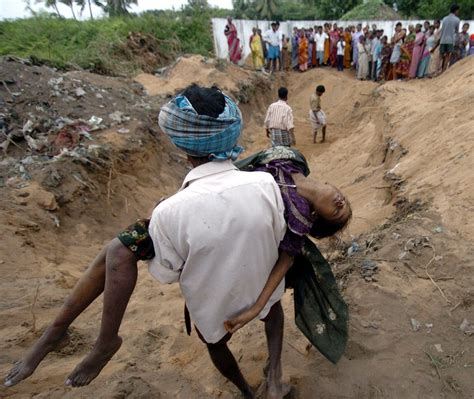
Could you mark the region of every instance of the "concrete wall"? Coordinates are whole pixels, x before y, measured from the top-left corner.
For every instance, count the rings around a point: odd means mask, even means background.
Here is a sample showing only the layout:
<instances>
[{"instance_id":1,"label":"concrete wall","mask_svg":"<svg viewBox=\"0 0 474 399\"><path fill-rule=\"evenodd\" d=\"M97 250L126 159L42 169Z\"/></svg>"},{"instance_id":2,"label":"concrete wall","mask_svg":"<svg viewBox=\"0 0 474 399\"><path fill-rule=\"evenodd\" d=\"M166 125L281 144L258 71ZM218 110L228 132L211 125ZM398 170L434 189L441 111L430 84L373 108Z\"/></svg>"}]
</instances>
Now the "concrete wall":
<instances>
[{"instance_id":1,"label":"concrete wall","mask_svg":"<svg viewBox=\"0 0 474 399\"><path fill-rule=\"evenodd\" d=\"M399 21L377 21L373 20L367 21L280 21L280 29L282 33L289 36L295 26L299 28L307 28L322 25L327 22L333 23L335 22L340 26L345 27L349 25L356 25L361 22L363 26L376 24L378 29L384 29L384 34L390 37L394 33L395 24ZM259 28L264 32L270 28L270 21L244 20L235 20L233 21L237 28L239 38L243 47L244 58L250 54L249 39L252 33L252 28L255 27ZM224 30L227 22L226 19L218 18L214 18L212 21L215 53L217 58L224 59L228 58L228 49L227 40L224 34ZM408 20L402 20L403 28L411 24L422 23L425 21ZM462 21L461 24L465 22L470 23L470 34L474 33L474 21Z\"/></svg>"}]
</instances>

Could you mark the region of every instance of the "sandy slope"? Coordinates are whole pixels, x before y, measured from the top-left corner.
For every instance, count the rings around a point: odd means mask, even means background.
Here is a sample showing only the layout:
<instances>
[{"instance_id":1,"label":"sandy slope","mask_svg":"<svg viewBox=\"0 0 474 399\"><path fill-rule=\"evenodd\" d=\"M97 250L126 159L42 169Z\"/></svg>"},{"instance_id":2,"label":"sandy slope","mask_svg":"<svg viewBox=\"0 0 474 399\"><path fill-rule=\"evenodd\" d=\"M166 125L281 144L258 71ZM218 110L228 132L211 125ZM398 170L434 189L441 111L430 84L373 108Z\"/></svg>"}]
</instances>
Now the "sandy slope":
<instances>
[{"instance_id":1,"label":"sandy slope","mask_svg":"<svg viewBox=\"0 0 474 399\"><path fill-rule=\"evenodd\" d=\"M390 82L384 85L355 81L349 72L342 74L332 70L312 70L307 73L287 75L272 84L274 89L282 82L288 85L296 120L297 147L307 156L314 174L341 187L352 202L355 217L344 238L371 242L371 249L357 255L378 262L377 281L367 282L359 275L359 259L348 259L326 243L320 244L333 259L351 311L351 335L347 355L334 367L314 350L305 353L306 341L293 325L291 292L284 299L287 318L283 357L285 378L297 386L300 398L406 398L473 397L474 337L463 334L458 328L465 317L473 324L473 241L473 131L474 61L472 57L451 68L443 77L428 81ZM44 327L82 271L104 242L133 218L145 214L159 196L174 191L185 172L169 149L139 134L143 147L130 149L130 139L116 142L121 136L112 130L102 139L114 143L117 152L131 150L131 159L119 168L120 178L114 177L111 204L107 200L107 178L98 180L99 192L73 198L73 203L62 205L64 227L58 232L42 226L37 233L30 220L45 221L44 210L33 200L21 206L17 189L2 188L2 240L0 248L3 276L0 306L0 374L5 374L10 366L36 338L30 330L34 314L37 329ZM213 369L205 349L194 333L190 338L183 331L182 302L178 287L158 285L141 266L139 282L123 324L124 345L98 379L88 387L76 391L61 385L70 369L87 353L98 331L101 303L94 304L74 325L72 346L48 357L32 378L11 389L0 388L0 397L71 398L111 397L116 398L233 398L238 392ZM233 91L246 74L233 79L193 58L179 63L180 81L172 70L166 80L145 75L137 78L152 94L164 97L194 80L204 84L217 83ZM257 321L238 332L230 344L251 384L261 383L266 354L264 331ZM246 125L244 142L250 151L267 146L262 127L264 113L273 93L256 92L250 104L242 104ZM320 82L328 89L322 101L329 121L328 143L312 145L308 116L309 95ZM388 222L398 199L421 200L425 205ZM410 239L428 238L429 246L415 246L401 262L399 256ZM412 331L411 317L422 323L419 331ZM446 300L425 273L433 275ZM438 375L427 353L438 367ZM31 309L38 286L37 300ZM48 196L41 192L33 198ZM442 353L433 345L441 344Z\"/></svg>"}]
</instances>

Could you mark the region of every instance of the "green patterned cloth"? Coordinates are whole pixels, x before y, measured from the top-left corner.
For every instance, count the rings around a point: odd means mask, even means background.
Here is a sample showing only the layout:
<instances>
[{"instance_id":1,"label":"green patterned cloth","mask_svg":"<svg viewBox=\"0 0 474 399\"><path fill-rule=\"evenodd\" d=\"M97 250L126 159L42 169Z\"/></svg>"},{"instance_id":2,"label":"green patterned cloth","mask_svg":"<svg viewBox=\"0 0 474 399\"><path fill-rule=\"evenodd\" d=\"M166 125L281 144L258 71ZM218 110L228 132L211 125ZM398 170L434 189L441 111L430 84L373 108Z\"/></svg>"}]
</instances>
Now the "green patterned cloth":
<instances>
[{"instance_id":1,"label":"green patterned cloth","mask_svg":"<svg viewBox=\"0 0 474 399\"><path fill-rule=\"evenodd\" d=\"M294 288L294 298L295 320L297 326L310 342L329 360L335 364L342 356L346 348L348 336L348 308L338 288L337 282L327 261L322 255L315 244L306 237L302 255L296 257L293 265L286 276L286 286Z\"/></svg>"}]
</instances>

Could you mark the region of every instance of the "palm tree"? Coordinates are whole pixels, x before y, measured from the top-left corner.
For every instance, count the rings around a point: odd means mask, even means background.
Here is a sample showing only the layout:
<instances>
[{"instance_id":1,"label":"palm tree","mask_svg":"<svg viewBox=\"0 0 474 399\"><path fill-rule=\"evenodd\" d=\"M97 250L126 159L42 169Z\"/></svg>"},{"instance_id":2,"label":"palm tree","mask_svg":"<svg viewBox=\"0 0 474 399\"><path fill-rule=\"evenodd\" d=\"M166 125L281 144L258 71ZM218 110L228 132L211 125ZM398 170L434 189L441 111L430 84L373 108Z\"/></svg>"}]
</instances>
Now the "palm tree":
<instances>
[{"instance_id":1,"label":"palm tree","mask_svg":"<svg viewBox=\"0 0 474 399\"><path fill-rule=\"evenodd\" d=\"M109 16L115 16L124 15L128 14L128 8L130 8L132 4L137 4L139 0L107 0L107 4L106 4L104 9L109 13Z\"/></svg>"},{"instance_id":2,"label":"palm tree","mask_svg":"<svg viewBox=\"0 0 474 399\"><path fill-rule=\"evenodd\" d=\"M266 19L271 20L274 15L276 14L277 10L277 1L275 0L257 0L256 3L256 9L260 17Z\"/></svg>"},{"instance_id":3,"label":"palm tree","mask_svg":"<svg viewBox=\"0 0 474 399\"><path fill-rule=\"evenodd\" d=\"M59 18L62 18L62 15L61 15L57 6L57 0L45 0L44 2L46 7L49 8L54 8L55 11ZM37 3L42 2L42 0L36 0Z\"/></svg>"},{"instance_id":4,"label":"palm tree","mask_svg":"<svg viewBox=\"0 0 474 399\"><path fill-rule=\"evenodd\" d=\"M87 4L90 13L90 17L92 20L94 19L92 9L92 4L99 7L104 8L104 4L101 1L97 0L76 0L76 4L80 7L81 16Z\"/></svg>"},{"instance_id":5,"label":"palm tree","mask_svg":"<svg viewBox=\"0 0 474 399\"><path fill-rule=\"evenodd\" d=\"M58 1L70 7L73 16L75 20L77 20L74 9L74 1L72 0L60 0Z\"/></svg>"}]
</instances>

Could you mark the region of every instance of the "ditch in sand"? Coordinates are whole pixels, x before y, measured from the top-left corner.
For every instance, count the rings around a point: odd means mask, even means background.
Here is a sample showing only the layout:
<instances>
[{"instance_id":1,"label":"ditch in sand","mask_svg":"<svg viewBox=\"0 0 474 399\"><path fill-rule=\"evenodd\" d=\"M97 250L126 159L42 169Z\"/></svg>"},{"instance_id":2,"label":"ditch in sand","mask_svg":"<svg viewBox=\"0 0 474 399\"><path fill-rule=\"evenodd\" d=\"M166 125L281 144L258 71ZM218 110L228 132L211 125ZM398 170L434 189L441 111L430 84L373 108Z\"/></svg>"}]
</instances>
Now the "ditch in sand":
<instances>
[{"instance_id":1,"label":"ditch in sand","mask_svg":"<svg viewBox=\"0 0 474 399\"><path fill-rule=\"evenodd\" d=\"M262 125L266 109L280 83L288 86L295 117L297 146L308 159L312 173L340 187L352 203L355 217L339 242L320 242L321 248L332 263L350 308L350 335L347 353L335 367L313 349L307 350L306 340L294 326L291 291L284 295L286 322L283 354L284 378L296 386L300 398L399 398L470 397L474 391L474 337L468 326L474 322L473 235L474 231L473 140L474 58L465 59L436 80L385 83L357 82L350 73L316 69L303 74L288 74L271 81L230 65L224 66L196 57L182 58L163 78L140 74L135 80L145 87L146 96L134 82L78 72L60 74L49 69L2 61L2 76L19 72L22 82L10 86L10 92L22 90L29 98L29 104L4 92L7 107L14 108L23 123L39 106L71 118L104 117L119 109L132 118L92 133L92 142L81 138L83 147L97 146L77 157L66 154L53 163L36 158L24 161L32 152L22 140L11 146L1 164L2 181L0 210L2 230L0 257L2 272L0 310L0 373L5 376L14 360L18 360L50 321L74 283L105 242L138 217L146 216L160 197L175 192L187 170L183 157L157 133L156 116L159 106L177 90L194 81L203 84L216 84L240 98L245 124L243 143L248 153L268 146ZM136 288L120 331L125 344L92 385L76 390L63 386L65 378L91 347L99 329L101 300L92 306L73 324L70 345L46 358L32 377L11 389L0 388L0 397L71 398L109 397L156 398L235 398L238 392L213 369L206 350L194 332L190 338L184 333L183 302L177 286L164 286L152 280L142 263ZM256 320L234 335L230 345L251 385L261 384L266 354L263 326ZM310 95L318 83L328 88L322 100L329 120L327 143L313 145L307 113ZM49 94L54 88L40 82L63 77L62 91L80 81L87 94L67 103ZM347 250L354 239L360 250L348 257ZM465 318L468 328L459 329Z\"/></svg>"}]
</instances>

